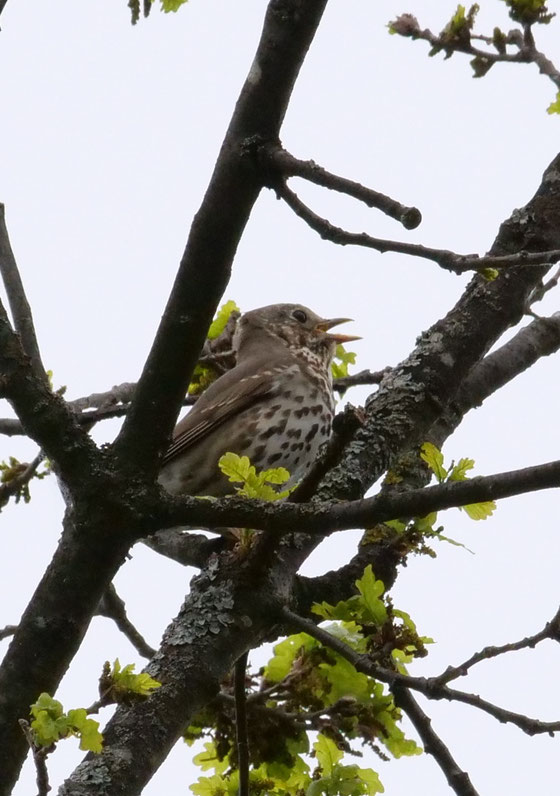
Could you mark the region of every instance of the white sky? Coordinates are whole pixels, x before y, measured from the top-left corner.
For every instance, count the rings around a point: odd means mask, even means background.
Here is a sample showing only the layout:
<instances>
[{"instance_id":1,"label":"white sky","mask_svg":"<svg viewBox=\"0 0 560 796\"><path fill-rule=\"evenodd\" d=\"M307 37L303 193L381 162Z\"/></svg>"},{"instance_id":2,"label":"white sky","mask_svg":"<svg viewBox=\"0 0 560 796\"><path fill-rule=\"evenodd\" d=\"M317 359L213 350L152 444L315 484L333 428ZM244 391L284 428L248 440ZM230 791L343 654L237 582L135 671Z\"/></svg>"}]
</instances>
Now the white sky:
<instances>
[{"instance_id":1,"label":"white sky","mask_svg":"<svg viewBox=\"0 0 560 796\"><path fill-rule=\"evenodd\" d=\"M232 109L256 47L265 4L256 0L192 0L174 16L157 13L132 29L125 1L9 0L1 19L0 65L3 114L0 183L14 249L34 310L44 361L72 398L137 379L163 308L191 223L208 181ZM558 148L558 118L545 114L555 88L532 66L500 65L482 80L472 80L467 57L427 58L427 45L387 35L386 23L401 11L413 12L423 25L439 31L456 7L449 1L332 0L294 92L282 139L292 152L421 208L425 221L414 233L353 201L303 184L299 193L334 222L353 230L469 252L484 252L490 245L501 221L530 198ZM551 492L501 502L495 518L477 525L453 510L443 517L447 535L466 543L477 555L447 545L439 547L437 560L412 559L392 592L397 606L411 613L421 632L438 640L428 659L413 666L413 674L435 674L487 644L510 641L539 630L557 609L557 497ZM417 335L449 309L467 283L424 261L324 243L271 194L263 192L242 240L227 295L246 309L282 301L303 302L324 315L350 315L364 340L356 345L359 368L394 365L409 352ZM559 394L556 359L547 359L471 414L444 450L447 458L474 457L478 475L557 459L560 437L556 420ZM530 737L461 705L423 702L438 731L481 794L556 794L558 740ZM57 543L62 505L52 481L33 485L33 502L3 513L4 599L0 606L0 626L17 621ZM548 720L560 720L560 698L555 687L560 652L548 642L536 650L484 664L462 686L506 707ZM139 546L116 580L132 619L154 646L181 603L191 573ZM96 619L58 694L67 708L92 703L103 660L142 661L106 619ZM429 756L384 763L367 754L363 763L377 769L389 795L415 787L432 796L446 796L451 791ZM191 765L191 750L179 745L144 793L178 796L202 773ZM349 533L328 541L305 568L310 574L337 567L348 557ZM52 785L57 786L82 756L71 740L48 759ZM511 27L503 2L486 0L479 28ZM559 63L558 26L536 30L543 49ZM0 457L33 455L33 445L0 437ZM32 794L34 773L28 765L15 794ZM95 432L99 440L110 439L117 426L107 423ZM554 294L540 308L544 314L558 309ZM349 399L358 404L367 392L355 390Z\"/></svg>"}]
</instances>

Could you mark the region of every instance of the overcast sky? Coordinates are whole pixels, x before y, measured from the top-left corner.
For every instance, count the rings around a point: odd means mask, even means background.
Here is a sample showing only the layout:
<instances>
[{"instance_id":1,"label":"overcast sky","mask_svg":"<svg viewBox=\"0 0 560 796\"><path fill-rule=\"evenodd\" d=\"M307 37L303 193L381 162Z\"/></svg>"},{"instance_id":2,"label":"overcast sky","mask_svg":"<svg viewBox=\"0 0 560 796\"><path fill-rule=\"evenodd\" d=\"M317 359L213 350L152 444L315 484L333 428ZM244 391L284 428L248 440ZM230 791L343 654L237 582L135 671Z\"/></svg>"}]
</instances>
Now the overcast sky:
<instances>
[{"instance_id":1,"label":"overcast sky","mask_svg":"<svg viewBox=\"0 0 560 796\"><path fill-rule=\"evenodd\" d=\"M0 43L2 113L0 182L12 243L33 306L44 362L72 398L137 379L164 306L194 213L199 206L234 104L257 45L265 6L264 0L192 0L176 14L154 13L132 29L125 1L9 0L2 16ZM422 26L440 30L456 8L450 0L331 0L294 92L281 138L289 151L421 208L424 221L414 233L353 201L307 185L296 186L301 195L336 225L467 253L488 250L503 219L532 196L548 163L558 151L560 119L545 112L555 88L531 66L500 65L481 80L473 80L467 57L427 58L427 45L388 35L386 23L399 12L414 12ZM437 559L412 559L393 591L395 605L413 615L420 632L437 640L428 658L412 667L413 674L436 674L486 645L514 640L539 630L557 608L558 506L555 492L502 501L493 519L475 524L455 510L440 516L448 534L475 552L440 544ZM450 309L467 282L427 262L325 243L270 193L262 193L241 243L227 294L244 309L284 301L302 302L324 316L353 316L359 369L394 365L410 351L418 334ZM479 475L559 458L557 359L542 362L470 415L445 448L446 458L474 457ZM530 738L462 705L434 703L427 705L435 726L482 794L557 794L558 741L547 737ZM3 512L4 599L0 605L0 626L16 623L58 542L62 504L52 479L33 486L33 503ZM560 699L556 685L560 652L549 642L536 650L482 665L462 686L511 709L549 720L560 720ZM153 646L182 601L192 574L139 545L116 579L132 618ZM106 619L97 618L57 695L68 708L91 704L104 660L144 663ZM436 796L450 793L443 776L428 756L385 763L367 754L363 764L377 769L389 795L414 788ZM191 765L192 751L180 743L144 793L180 796L202 772ZM326 542L304 568L309 574L338 567L348 556L349 533ZM83 755L70 740L48 759L52 785L57 786ZM479 28L511 27L503 1L486 0ZM536 31L541 47L560 64L558 23ZM0 458L33 456L32 444L0 438ZM29 765L15 793L24 796L33 792L34 772ZM117 425L108 423L95 430L97 440L111 440ZM544 315L559 308L554 293L538 308ZM360 403L368 392L355 390L348 397Z\"/></svg>"}]
</instances>

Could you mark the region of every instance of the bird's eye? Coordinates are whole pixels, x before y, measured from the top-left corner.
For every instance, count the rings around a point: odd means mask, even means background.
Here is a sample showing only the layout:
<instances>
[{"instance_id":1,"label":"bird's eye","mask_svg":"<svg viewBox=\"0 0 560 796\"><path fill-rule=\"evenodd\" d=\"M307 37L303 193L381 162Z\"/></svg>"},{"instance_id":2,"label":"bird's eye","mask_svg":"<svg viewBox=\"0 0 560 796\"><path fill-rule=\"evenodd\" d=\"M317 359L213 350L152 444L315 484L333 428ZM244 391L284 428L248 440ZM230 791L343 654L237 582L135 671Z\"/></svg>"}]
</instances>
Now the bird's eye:
<instances>
[{"instance_id":1,"label":"bird's eye","mask_svg":"<svg viewBox=\"0 0 560 796\"><path fill-rule=\"evenodd\" d=\"M295 309L292 314L292 317L302 324L306 323L307 319L307 315L304 311L300 309Z\"/></svg>"}]
</instances>

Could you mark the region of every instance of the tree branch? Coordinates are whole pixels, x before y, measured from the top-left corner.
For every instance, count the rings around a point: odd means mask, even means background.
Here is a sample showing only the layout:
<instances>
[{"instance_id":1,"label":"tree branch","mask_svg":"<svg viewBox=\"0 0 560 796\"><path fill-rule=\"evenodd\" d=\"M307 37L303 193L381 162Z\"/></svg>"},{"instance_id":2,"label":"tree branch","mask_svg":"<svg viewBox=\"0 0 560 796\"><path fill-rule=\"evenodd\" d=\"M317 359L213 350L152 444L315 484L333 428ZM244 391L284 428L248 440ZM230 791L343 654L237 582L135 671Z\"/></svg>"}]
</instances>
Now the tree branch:
<instances>
[{"instance_id":1,"label":"tree branch","mask_svg":"<svg viewBox=\"0 0 560 796\"><path fill-rule=\"evenodd\" d=\"M104 617L112 619L115 623L117 627L141 656L150 659L156 654L156 650L149 645L141 634L128 618L124 601L119 596L113 584L110 584L99 603L97 610L97 614Z\"/></svg>"},{"instance_id":2,"label":"tree branch","mask_svg":"<svg viewBox=\"0 0 560 796\"><path fill-rule=\"evenodd\" d=\"M303 618L284 607L279 614L287 625L307 633L339 654L355 666L356 670L387 684L393 689L395 685L418 691L430 699L456 701L473 706L487 713L503 723L512 723L529 735L560 732L560 722L545 722L516 713L495 705L476 695L456 690L440 684L433 678L413 677L379 666L372 661L367 654L357 653L345 642L335 637L309 620Z\"/></svg>"},{"instance_id":3,"label":"tree branch","mask_svg":"<svg viewBox=\"0 0 560 796\"><path fill-rule=\"evenodd\" d=\"M560 487L560 460L545 464L463 481L449 482L406 492L381 492L376 497L347 502L316 502L301 505L288 502L268 502L234 497L211 501L189 497L169 497L161 503L161 513L157 514L154 505L152 517L146 518L146 524L167 524L171 527L185 525L207 528L226 527L241 527L283 534L290 533L295 528L302 533L325 536L335 531L371 527L376 524L404 516L423 517L431 512L493 500L545 489Z\"/></svg>"},{"instance_id":4,"label":"tree branch","mask_svg":"<svg viewBox=\"0 0 560 796\"><path fill-rule=\"evenodd\" d=\"M239 785L238 796L249 796L249 774L250 760L248 738L247 709L247 700L245 686L246 671L249 653L245 652L237 661L234 668L234 687L235 709L236 740L239 776Z\"/></svg>"},{"instance_id":5,"label":"tree branch","mask_svg":"<svg viewBox=\"0 0 560 796\"><path fill-rule=\"evenodd\" d=\"M275 192L287 203L290 208L324 239L340 245L355 245L373 249L381 253L392 252L410 255L433 261L442 268L456 274L461 274L471 270L525 266L535 266L540 267L544 264L551 264L560 260L560 249L536 252L518 251L505 256L495 256L461 255L448 250L432 248L422 245L372 237L366 233L352 233L334 225L313 211L281 180L274 184Z\"/></svg>"},{"instance_id":6,"label":"tree branch","mask_svg":"<svg viewBox=\"0 0 560 796\"><path fill-rule=\"evenodd\" d=\"M304 161L296 158L279 145L270 145L262 149L262 155L266 166L286 178L296 176L323 187L343 193L364 203L369 207L378 209L385 214L400 222L407 229L415 229L421 222L421 213L417 208L406 206L387 196L349 179L331 173L319 166L312 160Z\"/></svg>"},{"instance_id":7,"label":"tree branch","mask_svg":"<svg viewBox=\"0 0 560 796\"><path fill-rule=\"evenodd\" d=\"M397 34L417 40L426 40L436 51L444 51L448 56L455 52L459 52L475 56L472 64L476 76L482 76L495 64L500 62L515 63L536 63L540 73L548 77L560 90L560 72L548 58L536 48L530 25L526 26L525 31L514 29L505 35L499 51L483 49L473 46L471 39L478 39L490 45L494 44L495 37L471 35L468 29L461 35L451 37L444 32L438 36L428 29L422 30L416 18L410 14L403 14L390 24L391 30ZM506 45L517 47L517 53L507 53Z\"/></svg>"},{"instance_id":8,"label":"tree branch","mask_svg":"<svg viewBox=\"0 0 560 796\"><path fill-rule=\"evenodd\" d=\"M474 788L467 773L460 769L447 747L433 729L430 718L421 708L408 689L399 684L395 684L391 689L397 706L407 714L423 742L425 751L433 756L444 774L452 790L459 796L478 796L478 792Z\"/></svg>"},{"instance_id":9,"label":"tree branch","mask_svg":"<svg viewBox=\"0 0 560 796\"><path fill-rule=\"evenodd\" d=\"M543 640L550 639L560 642L560 608L553 618L545 626L540 632L517 641L498 646L488 646L475 653L467 660L457 666L450 666L440 675L433 678L438 684L443 685L453 680L466 675L473 666L484 660L488 660L511 651L518 651L522 649L533 648Z\"/></svg>"},{"instance_id":10,"label":"tree branch","mask_svg":"<svg viewBox=\"0 0 560 796\"><path fill-rule=\"evenodd\" d=\"M35 377L46 383L47 379L44 367L42 363L30 306L27 300L23 284L11 246L5 220L5 207L0 202L0 271L7 294L15 329L20 337L23 348L29 358L31 368Z\"/></svg>"},{"instance_id":11,"label":"tree branch","mask_svg":"<svg viewBox=\"0 0 560 796\"><path fill-rule=\"evenodd\" d=\"M299 0L271 0L253 64L236 106L206 194L192 225L187 244L168 303L138 385L134 400L115 445L117 455L141 464L144 470L155 476L158 469L158 456L165 448L215 310L229 279L231 266L238 244L263 183L263 176L255 169L248 142L276 140L302 63L322 16L327 0L316 0L312 4Z\"/></svg>"}]
</instances>

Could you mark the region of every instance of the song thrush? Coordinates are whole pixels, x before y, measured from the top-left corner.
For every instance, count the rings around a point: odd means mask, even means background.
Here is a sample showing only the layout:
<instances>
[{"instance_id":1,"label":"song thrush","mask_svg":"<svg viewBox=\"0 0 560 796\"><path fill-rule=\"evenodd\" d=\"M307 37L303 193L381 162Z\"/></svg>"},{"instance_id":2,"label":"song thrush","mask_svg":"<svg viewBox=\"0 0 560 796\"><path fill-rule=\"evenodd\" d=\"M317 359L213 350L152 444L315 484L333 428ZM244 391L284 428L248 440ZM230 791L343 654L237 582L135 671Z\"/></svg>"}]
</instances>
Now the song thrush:
<instances>
[{"instance_id":1,"label":"song thrush","mask_svg":"<svg viewBox=\"0 0 560 796\"><path fill-rule=\"evenodd\" d=\"M330 366L338 343L359 339L353 336L327 333L329 329L350 319L323 319L304 306L293 304L275 304L248 312L239 319L233 339L236 365L210 385L187 415L176 426L171 444L164 458L159 481L170 493L177 494L223 496L234 491L233 485L219 469L217 460L228 451L248 456L258 470L281 466L290 472L290 486L300 481L313 462L321 445L330 436L334 407Z\"/></svg>"}]
</instances>

